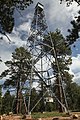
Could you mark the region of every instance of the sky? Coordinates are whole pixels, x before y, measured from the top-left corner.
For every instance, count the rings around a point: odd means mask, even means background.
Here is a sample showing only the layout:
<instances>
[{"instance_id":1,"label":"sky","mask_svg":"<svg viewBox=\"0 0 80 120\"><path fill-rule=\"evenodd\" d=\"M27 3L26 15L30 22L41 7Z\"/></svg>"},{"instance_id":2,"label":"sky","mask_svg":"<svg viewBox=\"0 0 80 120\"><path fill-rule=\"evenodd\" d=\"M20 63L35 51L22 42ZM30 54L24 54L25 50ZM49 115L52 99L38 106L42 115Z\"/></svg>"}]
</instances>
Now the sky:
<instances>
[{"instance_id":1,"label":"sky","mask_svg":"<svg viewBox=\"0 0 80 120\"><path fill-rule=\"evenodd\" d=\"M44 10L46 18L47 24L49 28L50 31L54 31L58 28L59 28L64 36L66 36L68 34L67 30L72 27L70 23L71 19L72 21L75 15L76 16L78 11L80 8L80 7L77 7L77 4L74 2L70 7L66 7L66 5L63 1L63 4L61 4L60 5L59 0L35 0L33 4L25 10L21 12L20 10L20 12L16 10L15 11L14 15L15 19L15 25L11 34L7 34L11 40L13 42L9 43L8 39L4 36L3 35L3 40L0 40L0 55L3 61L1 64L0 65L0 74L5 69L7 68L4 64L3 62L4 62L11 59L11 54L15 49L16 47L25 46L26 44L27 39L30 34L30 28L31 22L33 18L35 9L34 9L38 1L44 5ZM78 38L77 42L73 43L77 46L75 47L71 46L72 50L72 65L70 67L70 73L73 74L74 74L74 76L73 80L80 84L80 53L80 48L79 46L80 42ZM2 36L1 34L0 37Z\"/></svg>"}]
</instances>

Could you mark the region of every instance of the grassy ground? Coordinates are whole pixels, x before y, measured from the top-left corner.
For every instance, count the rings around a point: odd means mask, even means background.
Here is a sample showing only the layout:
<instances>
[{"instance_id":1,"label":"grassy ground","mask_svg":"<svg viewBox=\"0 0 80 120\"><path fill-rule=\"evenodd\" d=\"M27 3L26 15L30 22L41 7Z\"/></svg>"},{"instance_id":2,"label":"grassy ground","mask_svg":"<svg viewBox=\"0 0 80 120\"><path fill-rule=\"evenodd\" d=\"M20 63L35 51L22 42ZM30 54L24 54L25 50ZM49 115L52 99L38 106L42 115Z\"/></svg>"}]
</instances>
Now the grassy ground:
<instances>
[{"instance_id":1,"label":"grassy ground","mask_svg":"<svg viewBox=\"0 0 80 120\"><path fill-rule=\"evenodd\" d=\"M32 113L32 118L45 118L49 117L62 116L66 116L64 117L68 116L64 113L54 112L46 112L44 113Z\"/></svg>"}]
</instances>

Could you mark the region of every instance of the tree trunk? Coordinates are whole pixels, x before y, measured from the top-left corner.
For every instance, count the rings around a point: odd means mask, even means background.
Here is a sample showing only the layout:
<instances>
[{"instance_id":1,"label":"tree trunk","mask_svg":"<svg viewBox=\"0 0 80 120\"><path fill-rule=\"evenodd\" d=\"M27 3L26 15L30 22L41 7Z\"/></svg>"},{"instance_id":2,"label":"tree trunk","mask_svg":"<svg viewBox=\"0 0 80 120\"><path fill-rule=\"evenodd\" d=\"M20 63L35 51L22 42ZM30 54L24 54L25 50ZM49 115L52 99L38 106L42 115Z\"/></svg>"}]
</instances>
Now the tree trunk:
<instances>
[{"instance_id":1,"label":"tree trunk","mask_svg":"<svg viewBox=\"0 0 80 120\"><path fill-rule=\"evenodd\" d=\"M19 111L19 96L20 84L18 80L17 83L17 88L16 101L16 112L18 115Z\"/></svg>"},{"instance_id":2,"label":"tree trunk","mask_svg":"<svg viewBox=\"0 0 80 120\"><path fill-rule=\"evenodd\" d=\"M28 114L28 112L26 104L25 97L23 97L25 109L26 114Z\"/></svg>"},{"instance_id":3,"label":"tree trunk","mask_svg":"<svg viewBox=\"0 0 80 120\"><path fill-rule=\"evenodd\" d=\"M59 101L63 104L63 95L62 92L63 94L62 89L61 82L59 76L58 77L57 81L58 89L58 97ZM59 104L59 112L63 112L64 111L62 106L63 105Z\"/></svg>"}]
</instances>

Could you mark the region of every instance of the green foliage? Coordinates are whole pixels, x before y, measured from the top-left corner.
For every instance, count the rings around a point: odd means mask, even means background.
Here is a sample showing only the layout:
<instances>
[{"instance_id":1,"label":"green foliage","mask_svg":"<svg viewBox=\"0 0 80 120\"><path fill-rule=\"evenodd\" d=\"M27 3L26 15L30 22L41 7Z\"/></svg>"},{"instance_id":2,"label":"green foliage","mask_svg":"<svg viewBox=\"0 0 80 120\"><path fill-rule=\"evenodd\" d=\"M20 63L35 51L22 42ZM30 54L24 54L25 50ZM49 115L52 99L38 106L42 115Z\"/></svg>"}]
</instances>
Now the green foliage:
<instances>
[{"instance_id":1,"label":"green foliage","mask_svg":"<svg viewBox=\"0 0 80 120\"><path fill-rule=\"evenodd\" d=\"M10 33L12 32L14 25L14 13L15 9L23 10L29 6L33 1L31 0L0 0L0 23L3 31ZM1 30L0 32L2 32Z\"/></svg>"},{"instance_id":2,"label":"green foliage","mask_svg":"<svg viewBox=\"0 0 80 120\"><path fill-rule=\"evenodd\" d=\"M42 98L41 100L37 105L35 104L38 102L42 96L41 97L41 92L37 92L35 88L33 88L31 94L31 107L30 105L31 109L35 106L36 105L32 112L42 112L47 111L51 112L51 111L55 110L55 106L53 102L52 103L43 101L42 102ZM44 97L45 99L47 95L48 96L49 96L48 92ZM42 103L44 102L44 104ZM42 105L43 105L43 106L42 107Z\"/></svg>"},{"instance_id":3,"label":"green foliage","mask_svg":"<svg viewBox=\"0 0 80 120\"><path fill-rule=\"evenodd\" d=\"M26 80L29 74L30 67L29 64L31 57L29 52L22 47L19 48L17 48L16 47L15 52L12 53L12 61L6 61L5 64L9 69L8 69L3 72L2 72L1 76L2 78L7 76L8 75L9 75L9 79L5 79L7 80L4 82L4 88L7 87L11 86L9 87L15 87L17 84L17 80L21 80L19 81L25 83Z\"/></svg>"},{"instance_id":4,"label":"green foliage","mask_svg":"<svg viewBox=\"0 0 80 120\"><path fill-rule=\"evenodd\" d=\"M76 108L79 112L80 110L80 85L79 88L79 93L77 99Z\"/></svg>"},{"instance_id":5,"label":"green foliage","mask_svg":"<svg viewBox=\"0 0 80 120\"><path fill-rule=\"evenodd\" d=\"M1 115L2 103L2 86L0 84L0 113Z\"/></svg>"},{"instance_id":6,"label":"green foliage","mask_svg":"<svg viewBox=\"0 0 80 120\"><path fill-rule=\"evenodd\" d=\"M39 94L34 87L31 91L31 106L30 104L31 110L33 108L38 101L39 99ZM40 109L40 101L37 106L36 106L32 112L38 112Z\"/></svg>"},{"instance_id":7,"label":"green foliage","mask_svg":"<svg viewBox=\"0 0 80 120\"><path fill-rule=\"evenodd\" d=\"M12 59L11 61L7 61L6 60L5 65L9 68L3 72L2 72L1 76L2 78L8 76L10 77L7 79L6 80L4 83L3 87L6 88L8 87L9 89L11 88L15 88L17 92L16 95L16 99L20 99L20 96L22 100L22 91L24 90L24 86L27 79L29 79L30 75L29 77L30 73L31 67L30 68L31 56L30 54L25 48L21 47L20 48L16 48L15 50L16 51L12 53ZM17 100L16 102L18 102ZM17 106L17 103L16 104Z\"/></svg>"},{"instance_id":8,"label":"green foliage","mask_svg":"<svg viewBox=\"0 0 80 120\"><path fill-rule=\"evenodd\" d=\"M76 19L72 21L71 22L73 28L71 29L72 30L68 29L69 35L67 36L67 40L70 45L73 44L76 40L77 39L80 37L79 35L80 29L80 10L78 13L78 17L76 17Z\"/></svg>"},{"instance_id":9,"label":"green foliage","mask_svg":"<svg viewBox=\"0 0 80 120\"><path fill-rule=\"evenodd\" d=\"M67 65L70 65L72 62L70 55L71 55L71 49L69 45L67 43L65 39L59 30L56 30L56 32L52 32L51 35L52 40L53 44L53 47L52 44L50 41L50 36L48 35L49 36L45 36L44 42L45 42L46 45L47 43L47 48L45 45L44 50L45 52L49 52L50 55L51 54L52 56L56 57L56 58L58 62L59 68L62 75L65 71L66 69L68 71L69 70L69 66ZM52 67L54 70L54 71L55 76L57 72L58 74L58 67L55 61L53 61L52 66ZM54 47L56 53L55 54L52 48ZM52 47L51 48L49 47L48 46L48 45ZM50 51L52 52L50 53L49 51Z\"/></svg>"},{"instance_id":10,"label":"green foliage","mask_svg":"<svg viewBox=\"0 0 80 120\"><path fill-rule=\"evenodd\" d=\"M72 81L73 75L71 75L66 71L64 75L65 84L65 88L66 96L68 104L70 110L75 110L73 111L77 110L75 111L80 110L79 102L80 92L80 86L76 84L76 83Z\"/></svg>"},{"instance_id":11,"label":"green foliage","mask_svg":"<svg viewBox=\"0 0 80 120\"><path fill-rule=\"evenodd\" d=\"M79 100L80 94L80 86L78 85L74 82L68 82L68 85L66 86L67 98L68 103L69 107L69 109L75 111L80 110Z\"/></svg>"},{"instance_id":12,"label":"green foliage","mask_svg":"<svg viewBox=\"0 0 80 120\"><path fill-rule=\"evenodd\" d=\"M44 49L46 53L47 52L48 52L51 54L52 54L54 57L54 53L53 50L52 50L51 50L53 48L52 42L53 42L55 50L56 50L56 53L58 56L63 55L71 55L71 50L68 44L67 43L66 39L65 39L61 33L61 31L57 29L55 32L50 33L46 36L44 38L44 43L47 44ZM51 43L50 37L51 35L52 41ZM52 53L49 52L50 50L52 51L50 52ZM48 46L49 46L49 47L48 48Z\"/></svg>"},{"instance_id":13,"label":"green foliage","mask_svg":"<svg viewBox=\"0 0 80 120\"><path fill-rule=\"evenodd\" d=\"M67 76L65 75L67 71L67 74L70 74L68 73L69 69L69 66L72 62L71 58L70 54L71 56L71 49L69 45L68 45L66 40L58 29L57 28L56 32L49 33L49 35L47 36L45 36L44 43L47 45L44 47L44 51L52 55L55 59L54 61L53 59L52 66L52 67L54 71L55 80L55 84L54 91L59 100L64 104L65 104L64 99L63 88L60 86L59 86L61 83L61 81L65 83L66 85L67 83ZM62 111L61 104L59 110ZM50 43L50 35L52 40ZM60 73L60 77L59 75Z\"/></svg>"},{"instance_id":14,"label":"green foliage","mask_svg":"<svg viewBox=\"0 0 80 120\"><path fill-rule=\"evenodd\" d=\"M2 114L6 113L7 114L12 111L12 105L14 97L15 96L11 96L10 93L10 92L11 91L7 90L2 99L2 105L1 112Z\"/></svg>"},{"instance_id":15,"label":"green foliage","mask_svg":"<svg viewBox=\"0 0 80 120\"><path fill-rule=\"evenodd\" d=\"M58 116L68 116L64 113L54 112L46 112L44 113L34 113L32 114L32 118L45 118Z\"/></svg>"},{"instance_id":16,"label":"green foliage","mask_svg":"<svg viewBox=\"0 0 80 120\"><path fill-rule=\"evenodd\" d=\"M50 112L55 111L56 108L55 103L51 102L47 102L45 106L45 111L46 111Z\"/></svg>"}]
</instances>

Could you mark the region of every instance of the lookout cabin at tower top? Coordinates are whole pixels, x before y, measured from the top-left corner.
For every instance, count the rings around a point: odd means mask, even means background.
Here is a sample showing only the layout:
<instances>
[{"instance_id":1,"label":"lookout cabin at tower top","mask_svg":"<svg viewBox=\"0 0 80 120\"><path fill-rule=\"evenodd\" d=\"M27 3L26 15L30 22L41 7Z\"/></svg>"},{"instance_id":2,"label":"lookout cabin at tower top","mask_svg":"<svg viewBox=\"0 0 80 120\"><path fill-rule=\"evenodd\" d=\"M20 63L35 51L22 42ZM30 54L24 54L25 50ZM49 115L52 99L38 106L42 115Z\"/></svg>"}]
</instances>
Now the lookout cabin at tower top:
<instances>
[{"instance_id":1,"label":"lookout cabin at tower top","mask_svg":"<svg viewBox=\"0 0 80 120\"><path fill-rule=\"evenodd\" d=\"M43 11L44 6L42 4L38 2L35 8L37 11L37 9L41 11Z\"/></svg>"}]
</instances>

